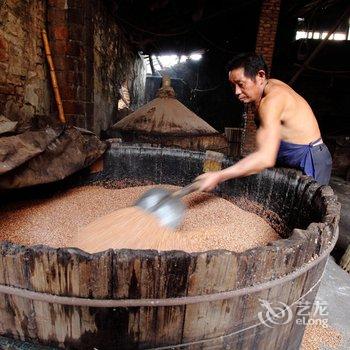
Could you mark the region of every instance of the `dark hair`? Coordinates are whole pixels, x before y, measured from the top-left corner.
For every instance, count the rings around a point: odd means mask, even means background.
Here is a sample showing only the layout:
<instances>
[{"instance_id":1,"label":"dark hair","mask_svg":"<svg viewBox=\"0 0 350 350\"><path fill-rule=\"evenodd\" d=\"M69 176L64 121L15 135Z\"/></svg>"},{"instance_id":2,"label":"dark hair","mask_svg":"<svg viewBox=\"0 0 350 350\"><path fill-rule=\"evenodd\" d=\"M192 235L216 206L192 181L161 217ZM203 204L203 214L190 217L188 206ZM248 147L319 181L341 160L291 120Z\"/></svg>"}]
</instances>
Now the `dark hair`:
<instances>
[{"instance_id":1,"label":"dark hair","mask_svg":"<svg viewBox=\"0 0 350 350\"><path fill-rule=\"evenodd\" d=\"M235 69L244 68L244 75L254 80L256 76L260 70L264 70L267 78L269 77L269 71L267 65L262 55L260 55L253 53L243 53L236 56L228 62L227 67L227 71L229 72Z\"/></svg>"}]
</instances>

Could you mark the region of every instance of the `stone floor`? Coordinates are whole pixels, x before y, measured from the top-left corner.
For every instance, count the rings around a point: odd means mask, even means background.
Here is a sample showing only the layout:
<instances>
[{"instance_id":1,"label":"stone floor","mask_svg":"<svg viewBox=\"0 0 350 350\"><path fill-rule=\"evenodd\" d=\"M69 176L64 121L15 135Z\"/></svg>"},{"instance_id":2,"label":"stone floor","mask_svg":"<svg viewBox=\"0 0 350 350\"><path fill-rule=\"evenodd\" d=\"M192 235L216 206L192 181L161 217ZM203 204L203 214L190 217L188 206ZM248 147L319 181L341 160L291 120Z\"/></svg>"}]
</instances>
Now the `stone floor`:
<instances>
[{"instance_id":1,"label":"stone floor","mask_svg":"<svg viewBox=\"0 0 350 350\"><path fill-rule=\"evenodd\" d=\"M343 254L350 243L350 182L338 177L331 177L330 185L333 189L335 193L338 197L338 199L342 206L341 211L341 215L339 227L339 238L335 248L332 254L338 263Z\"/></svg>"},{"instance_id":2,"label":"stone floor","mask_svg":"<svg viewBox=\"0 0 350 350\"><path fill-rule=\"evenodd\" d=\"M350 274L345 271L337 265L332 257L330 257L327 263L326 269L317 295L316 300L326 303L329 314L327 317L329 326L335 329L342 334L343 340L340 348L336 350L350 350L350 323L349 319L350 311Z\"/></svg>"}]
</instances>

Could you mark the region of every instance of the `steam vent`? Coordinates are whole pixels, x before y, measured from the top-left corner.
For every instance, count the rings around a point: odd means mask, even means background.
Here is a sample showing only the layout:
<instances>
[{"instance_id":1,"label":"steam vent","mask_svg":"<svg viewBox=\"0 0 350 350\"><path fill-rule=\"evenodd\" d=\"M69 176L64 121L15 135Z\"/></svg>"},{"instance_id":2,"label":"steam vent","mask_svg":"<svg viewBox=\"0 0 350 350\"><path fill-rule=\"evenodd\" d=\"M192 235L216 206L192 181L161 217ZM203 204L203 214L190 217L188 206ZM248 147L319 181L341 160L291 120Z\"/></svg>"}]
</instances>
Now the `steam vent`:
<instances>
[{"instance_id":1,"label":"steam vent","mask_svg":"<svg viewBox=\"0 0 350 350\"><path fill-rule=\"evenodd\" d=\"M148 143L168 147L177 147L186 149L201 150L211 150L226 153L228 150L228 144L225 136L217 131L176 99L174 90L171 86L169 76L164 76L162 80L162 87L158 90L156 98L118 122L111 129L121 131L124 142L125 141L143 143Z\"/></svg>"}]
</instances>

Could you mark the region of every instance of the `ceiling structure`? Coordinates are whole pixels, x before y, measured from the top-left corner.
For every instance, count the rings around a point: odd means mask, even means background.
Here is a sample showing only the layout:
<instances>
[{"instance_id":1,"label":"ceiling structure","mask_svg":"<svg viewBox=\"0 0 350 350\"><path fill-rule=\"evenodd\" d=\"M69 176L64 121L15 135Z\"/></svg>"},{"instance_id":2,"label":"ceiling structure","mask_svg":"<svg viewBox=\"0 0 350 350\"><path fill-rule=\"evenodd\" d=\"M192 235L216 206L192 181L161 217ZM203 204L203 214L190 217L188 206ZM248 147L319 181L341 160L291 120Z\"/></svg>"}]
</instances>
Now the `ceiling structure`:
<instances>
[{"instance_id":1,"label":"ceiling structure","mask_svg":"<svg viewBox=\"0 0 350 350\"><path fill-rule=\"evenodd\" d=\"M211 50L230 56L239 52L254 50L260 11L262 0L218 0L214 1L202 0L147 0L143 1L129 0L113 1L117 5L113 15L117 17L119 24L124 32L137 49L146 54L154 54L167 53L188 54L198 50ZM297 18L305 18L305 25L323 28L330 28L348 5L348 0L282 0L281 18L288 18L288 22L297 24ZM105 0L110 3L114 0Z\"/></svg>"},{"instance_id":2,"label":"ceiling structure","mask_svg":"<svg viewBox=\"0 0 350 350\"><path fill-rule=\"evenodd\" d=\"M314 1L299 0L293 1L289 0L286 2L291 4L288 7L288 15L293 18L298 19L298 29L309 31L326 31L330 30L350 5L349 0L312 0ZM337 31L342 32L348 32L349 28L349 19L347 19L338 27Z\"/></svg>"},{"instance_id":3,"label":"ceiling structure","mask_svg":"<svg viewBox=\"0 0 350 350\"><path fill-rule=\"evenodd\" d=\"M254 47L261 4L262 0L250 0L246 1L230 0L207 1L203 0L149 0L145 1L123 0L118 2L117 17L119 24L132 43L146 54L170 53L175 52L179 54L188 54L198 50L214 50L231 55L238 52L249 50Z\"/></svg>"}]
</instances>

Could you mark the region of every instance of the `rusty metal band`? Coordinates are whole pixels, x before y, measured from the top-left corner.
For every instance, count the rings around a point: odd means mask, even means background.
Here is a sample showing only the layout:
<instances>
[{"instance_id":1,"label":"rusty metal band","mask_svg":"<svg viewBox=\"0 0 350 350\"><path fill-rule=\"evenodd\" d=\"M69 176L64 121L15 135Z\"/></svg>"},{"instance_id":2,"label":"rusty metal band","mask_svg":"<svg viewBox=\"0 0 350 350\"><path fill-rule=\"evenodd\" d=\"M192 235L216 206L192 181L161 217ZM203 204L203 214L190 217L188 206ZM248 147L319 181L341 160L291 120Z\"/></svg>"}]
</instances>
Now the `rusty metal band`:
<instances>
[{"instance_id":1,"label":"rusty metal band","mask_svg":"<svg viewBox=\"0 0 350 350\"><path fill-rule=\"evenodd\" d=\"M43 302L62 305L79 306L101 308L132 307L151 307L174 306L194 304L207 302L211 302L230 299L234 297L255 293L289 282L305 273L329 256L336 243L338 235L338 229L336 229L334 238L324 252L314 260L307 263L298 269L280 278L266 282L243 288L234 290L202 295L169 298L155 299L148 298L146 299L94 299L79 297L60 296L41 292L31 291L26 289L4 285L0 285L0 293Z\"/></svg>"},{"instance_id":2,"label":"rusty metal band","mask_svg":"<svg viewBox=\"0 0 350 350\"><path fill-rule=\"evenodd\" d=\"M260 326L265 325L260 321L248 327L244 327L236 331L226 334L220 336L203 339L193 341L189 342L169 345L145 349L148 350L168 350L187 347L197 345L207 344L211 342L223 341L224 339L228 339L246 331L256 328ZM301 300L313 291L320 283L324 274L324 270L320 278L313 284L307 292L302 295L297 299L277 313L278 316L283 316L284 312L286 311L287 307L290 308L295 305Z\"/></svg>"}]
</instances>

